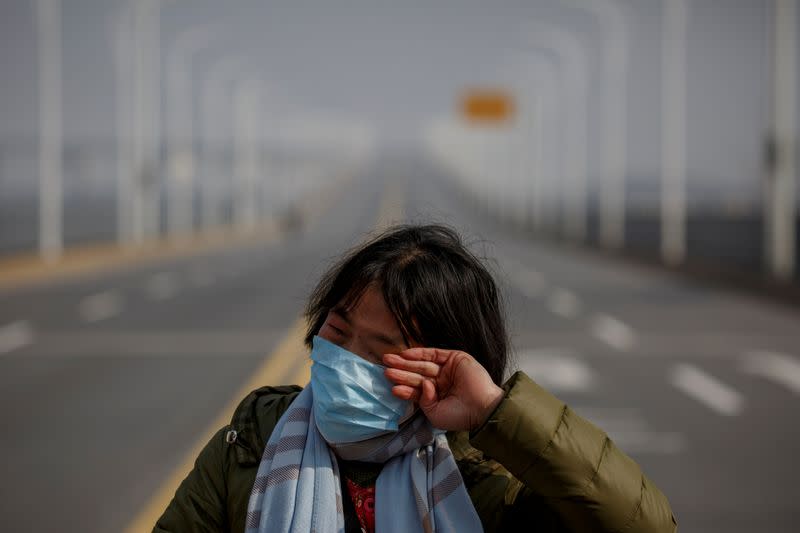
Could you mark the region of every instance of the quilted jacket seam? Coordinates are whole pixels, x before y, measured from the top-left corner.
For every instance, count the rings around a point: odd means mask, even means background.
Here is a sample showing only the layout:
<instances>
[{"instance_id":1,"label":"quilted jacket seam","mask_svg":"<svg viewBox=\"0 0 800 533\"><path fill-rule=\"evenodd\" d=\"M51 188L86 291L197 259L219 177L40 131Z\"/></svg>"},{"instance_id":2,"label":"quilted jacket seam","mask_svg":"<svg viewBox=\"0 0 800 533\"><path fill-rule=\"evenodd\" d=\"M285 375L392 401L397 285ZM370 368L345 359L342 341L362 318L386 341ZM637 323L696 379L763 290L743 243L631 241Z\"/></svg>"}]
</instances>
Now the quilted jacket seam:
<instances>
[{"instance_id":1,"label":"quilted jacket seam","mask_svg":"<svg viewBox=\"0 0 800 533\"><path fill-rule=\"evenodd\" d=\"M621 533L631 528L634 522L636 516L641 508L643 504L644 499L645 481L644 476L642 476L639 498L639 500L637 505L623 527L618 530Z\"/></svg>"},{"instance_id":2,"label":"quilted jacket seam","mask_svg":"<svg viewBox=\"0 0 800 533\"><path fill-rule=\"evenodd\" d=\"M537 456L523 471L522 477L527 477L528 472L536 465L543 460L543 457L552 446L556 436L560 430L564 423L569 407L565 404L563 407L557 424L547 443L537 455Z\"/></svg>"},{"instance_id":3,"label":"quilted jacket seam","mask_svg":"<svg viewBox=\"0 0 800 533\"><path fill-rule=\"evenodd\" d=\"M599 476L599 472L602 464L607 455L607 453L610 448L610 438L606 435L604 439L603 445L598 462L595 466L591 477L585 485L582 491L583 496L587 494L590 486L592 486Z\"/></svg>"}]
</instances>

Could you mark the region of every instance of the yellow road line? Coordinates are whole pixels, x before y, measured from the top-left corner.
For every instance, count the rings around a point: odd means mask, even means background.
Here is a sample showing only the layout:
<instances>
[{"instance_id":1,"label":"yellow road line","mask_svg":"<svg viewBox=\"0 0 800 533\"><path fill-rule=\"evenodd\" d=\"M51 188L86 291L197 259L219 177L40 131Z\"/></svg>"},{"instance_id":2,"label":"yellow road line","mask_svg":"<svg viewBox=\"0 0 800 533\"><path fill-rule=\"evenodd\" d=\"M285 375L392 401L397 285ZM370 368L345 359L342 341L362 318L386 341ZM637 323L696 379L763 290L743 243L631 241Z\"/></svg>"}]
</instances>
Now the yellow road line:
<instances>
[{"instance_id":1,"label":"yellow road line","mask_svg":"<svg viewBox=\"0 0 800 533\"><path fill-rule=\"evenodd\" d=\"M52 280L73 278L77 276L97 273L135 265L145 264L162 259L172 257L190 256L239 244L271 242L279 237L280 231L274 222L265 224L246 234L238 233L230 228L222 228L183 238L157 240L137 246L126 247L115 244L98 244L79 246L66 250L60 259L50 262L45 261L33 254L22 255L0 260L0 288L22 287Z\"/></svg>"},{"instance_id":2,"label":"yellow road line","mask_svg":"<svg viewBox=\"0 0 800 533\"><path fill-rule=\"evenodd\" d=\"M204 446L219 429L226 425L238 404L250 391L269 383L291 383L305 386L310 380L310 362L303 341L305 334L305 320L300 318L293 323L285 337L259 368L206 429L201 437L189 450L180 464L161 485L140 512L126 529L124 533L142 533L151 531L156 522L168 505L180 483L192 469L195 460ZM383 192L376 227L403 220L405 193L404 183L396 182L389 182ZM295 366L298 358L303 358L302 362L292 374L291 369Z\"/></svg>"},{"instance_id":3,"label":"yellow road line","mask_svg":"<svg viewBox=\"0 0 800 533\"><path fill-rule=\"evenodd\" d=\"M289 381L289 383L296 384L303 386L310 382L310 376L311 362L310 358L306 358L303 362L298 368Z\"/></svg>"},{"instance_id":4,"label":"yellow road line","mask_svg":"<svg viewBox=\"0 0 800 533\"><path fill-rule=\"evenodd\" d=\"M288 375L299 358L306 358L306 349L303 343L305 332L305 320L297 319L286 335L271 354L253 374L251 378L242 386L225 407L205 430L202 436L188 452L178 467L170 474L127 528L124 533L141 533L151 531L156 522L168 505L180 483L192 469L195 460L204 446L218 430L228 424L231 416L240 401L254 389L269 383L286 383ZM304 381L287 381L291 383L307 384L308 378Z\"/></svg>"}]
</instances>

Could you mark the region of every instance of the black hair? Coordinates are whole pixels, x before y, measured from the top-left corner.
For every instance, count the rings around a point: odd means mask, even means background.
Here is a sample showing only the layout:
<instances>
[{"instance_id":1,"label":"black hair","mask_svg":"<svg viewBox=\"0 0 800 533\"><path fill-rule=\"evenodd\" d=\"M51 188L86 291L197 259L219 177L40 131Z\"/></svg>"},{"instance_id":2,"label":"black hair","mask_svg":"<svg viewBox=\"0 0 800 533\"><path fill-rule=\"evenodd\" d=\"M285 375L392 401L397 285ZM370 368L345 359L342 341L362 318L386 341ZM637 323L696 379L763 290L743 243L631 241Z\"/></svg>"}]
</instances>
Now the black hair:
<instances>
[{"instance_id":1,"label":"black hair","mask_svg":"<svg viewBox=\"0 0 800 533\"><path fill-rule=\"evenodd\" d=\"M412 340L425 346L466 351L484 366L496 384L502 382L508 359L508 339L501 297L494 279L483 262L464 245L460 236L454 229L440 224L424 225L399 225L391 227L347 253L324 273L308 300L304 313L308 324L305 343L309 348L331 309L340 304L347 309L354 305L369 286L378 286L389 309L397 321L406 343Z\"/></svg>"}]
</instances>

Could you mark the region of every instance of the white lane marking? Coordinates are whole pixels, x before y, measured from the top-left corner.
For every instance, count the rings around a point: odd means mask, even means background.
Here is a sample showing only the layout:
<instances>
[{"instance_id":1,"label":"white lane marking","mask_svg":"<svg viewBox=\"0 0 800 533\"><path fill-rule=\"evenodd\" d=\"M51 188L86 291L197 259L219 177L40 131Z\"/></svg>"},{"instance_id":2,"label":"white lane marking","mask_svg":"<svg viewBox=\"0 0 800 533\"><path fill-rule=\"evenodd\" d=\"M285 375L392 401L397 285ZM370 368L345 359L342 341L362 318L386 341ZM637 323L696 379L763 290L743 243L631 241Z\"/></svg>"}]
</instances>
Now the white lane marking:
<instances>
[{"instance_id":1,"label":"white lane marking","mask_svg":"<svg viewBox=\"0 0 800 533\"><path fill-rule=\"evenodd\" d=\"M177 293L179 284L177 276L173 273L169 272L162 272L152 275L147 281L145 285L145 291L148 297L154 300L164 300L172 297Z\"/></svg>"},{"instance_id":2,"label":"white lane marking","mask_svg":"<svg viewBox=\"0 0 800 533\"><path fill-rule=\"evenodd\" d=\"M12 351L23 347L33 342L34 335L32 326L26 321L17 321L1 326L0 327L0 354L8 353Z\"/></svg>"},{"instance_id":3,"label":"white lane marking","mask_svg":"<svg viewBox=\"0 0 800 533\"><path fill-rule=\"evenodd\" d=\"M538 272L530 270L517 270L512 275L513 281L524 295L530 298L537 298L543 293L547 286L544 276Z\"/></svg>"},{"instance_id":4,"label":"white lane marking","mask_svg":"<svg viewBox=\"0 0 800 533\"><path fill-rule=\"evenodd\" d=\"M639 409L627 407L585 407L575 406L574 411L594 424L607 433L617 446L628 454L658 454L671 455L684 452L687 448L686 436L681 433L670 431L658 431L651 428Z\"/></svg>"},{"instance_id":5,"label":"white lane marking","mask_svg":"<svg viewBox=\"0 0 800 533\"><path fill-rule=\"evenodd\" d=\"M189 282L198 287L204 287L209 286L213 284L215 280L213 275L208 269L199 267L191 270L189 274Z\"/></svg>"},{"instance_id":6,"label":"white lane marking","mask_svg":"<svg viewBox=\"0 0 800 533\"><path fill-rule=\"evenodd\" d=\"M546 305L549 310L555 314L570 319L575 318L580 314L581 306L581 302L575 294L563 288L557 287L549 294Z\"/></svg>"},{"instance_id":7,"label":"white lane marking","mask_svg":"<svg viewBox=\"0 0 800 533\"><path fill-rule=\"evenodd\" d=\"M592 372L589 366L569 350L557 348L540 348L520 351L516 354L520 369L543 387L557 392L580 392L588 390L592 387L593 379Z\"/></svg>"},{"instance_id":8,"label":"white lane marking","mask_svg":"<svg viewBox=\"0 0 800 533\"><path fill-rule=\"evenodd\" d=\"M529 268L517 261L512 259L506 259L505 263L510 279L515 286L526 296L533 299L538 298L544 292L547 287L547 282L543 274L535 270Z\"/></svg>"},{"instance_id":9,"label":"white lane marking","mask_svg":"<svg viewBox=\"0 0 800 533\"><path fill-rule=\"evenodd\" d=\"M593 317L591 325L591 331L594 336L612 347L622 351L628 351L633 348L636 342L636 333L632 328L622 321L616 318L606 314L599 313Z\"/></svg>"},{"instance_id":10,"label":"white lane marking","mask_svg":"<svg viewBox=\"0 0 800 533\"><path fill-rule=\"evenodd\" d=\"M741 370L747 373L769 379L787 388L797 394L800 394L800 361L797 360L787 355L768 351L753 351L745 354L740 365Z\"/></svg>"},{"instance_id":11,"label":"white lane marking","mask_svg":"<svg viewBox=\"0 0 800 533\"><path fill-rule=\"evenodd\" d=\"M686 451L687 443L684 434L677 432L660 432L647 430L645 431L626 431L608 432L610 437L620 449L624 450L627 454L642 454L646 453L672 455Z\"/></svg>"},{"instance_id":12,"label":"white lane marking","mask_svg":"<svg viewBox=\"0 0 800 533\"><path fill-rule=\"evenodd\" d=\"M124 301L122 293L119 290L114 289L85 297L79 304L78 311L84 321L91 323L110 318L119 314L122 310L124 306Z\"/></svg>"},{"instance_id":13,"label":"white lane marking","mask_svg":"<svg viewBox=\"0 0 800 533\"><path fill-rule=\"evenodd\" d=\"M124 331L93 328L84 328L75 330L56 332L37 332L35 341L37 349L31 356L61 357L79 358L94 357L111 359L121 357L145 358L153 356L181 356L201 358L218 357L222 354L232 357L252 357L263 356L265 346L271 346L286 330L221 330L215 329L151 331Z\"/></svg>"},{"instance_id":14,"label":"white lane marking","mask_svg":"<svg viewBox=\"0 0 800 533\"><path fill-rule=\"evenodd\" d=\"M739 392L696 367L687 363L682 363L675 366L669 376L670 383L681 391L715 411L726 416L734 416L740 414L744 405L744 398Z\"/></svg>"}]
</instances>

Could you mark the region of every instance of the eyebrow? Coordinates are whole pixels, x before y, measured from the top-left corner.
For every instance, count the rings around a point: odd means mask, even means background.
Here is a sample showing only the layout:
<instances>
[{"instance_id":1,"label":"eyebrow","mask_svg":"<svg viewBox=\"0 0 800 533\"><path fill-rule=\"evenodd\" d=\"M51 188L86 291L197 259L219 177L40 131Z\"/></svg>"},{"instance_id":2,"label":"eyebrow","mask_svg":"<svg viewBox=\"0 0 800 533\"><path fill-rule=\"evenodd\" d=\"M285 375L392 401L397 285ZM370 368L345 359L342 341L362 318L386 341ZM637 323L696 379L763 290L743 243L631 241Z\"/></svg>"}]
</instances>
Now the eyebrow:
<instances>
[{"instance_id":1,"label":"eyebrow","mask_svg":"<svg viewBox=\"0 0 800 533\"><path fill-rule=\"evenodd\" d=\"M381 333L370 333L367 335L380 342L393 346L404 347L405 343L404 341L399 341ZM331 308L331 312L341 319L350 326L353 326L346 310L340 307Z\"/></svg>"}]
</instances>

